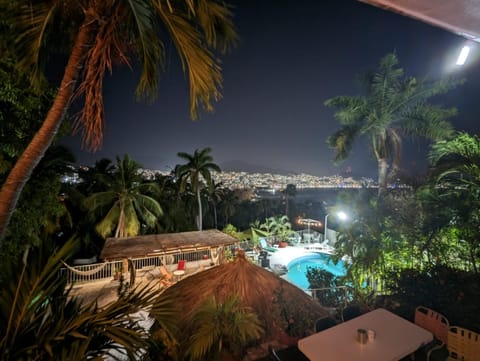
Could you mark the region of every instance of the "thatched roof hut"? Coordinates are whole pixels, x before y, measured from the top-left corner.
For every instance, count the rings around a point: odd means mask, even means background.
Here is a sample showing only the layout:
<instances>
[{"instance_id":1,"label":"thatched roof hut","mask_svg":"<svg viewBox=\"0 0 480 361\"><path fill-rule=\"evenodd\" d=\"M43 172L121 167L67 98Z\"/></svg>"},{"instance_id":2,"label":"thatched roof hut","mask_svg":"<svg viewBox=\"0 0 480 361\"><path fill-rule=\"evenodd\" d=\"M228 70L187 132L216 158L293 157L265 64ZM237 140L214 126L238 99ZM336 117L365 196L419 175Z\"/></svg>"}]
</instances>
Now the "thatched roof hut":
<instances>
[{"instance_id":1,"label":"thatched roof hut","mask_svg":"<svg viewBox=\"0 0 480 361\"><path fill-rule=\"evenodd\" d=\"M303 337L313 332L315 319L328 315L328 311L303 291L273 273L258 266L246 259L243 251L239 251L234 261L225 263L186 278L170 287L163 292L166 297L174 299L180 311L178 325L182 332L182 338L187 339L193 331L191 327L191 318L206 299L213 297L220 302L232 295L237 295L243 305L251 308L265 327L265 332L263 342L275 341L285 345L295 342L294 337Z\"/></svg>"},{"instance_id":2,"label":"thatched roof hut","mask_svg":"<svg viewBox=\"0 0 480 361\"><path fill-rule=\"evenodd\" d=\"M114 260L141 257L160 255L177 251L188 251L214 248L233 245L240 243L237 239L227 234L215 229L216 230L209 230L163 234L147 235L123 238L107 238L104 246L100 254L100 259L107 260Z\"/></svg>"}]
</instances>

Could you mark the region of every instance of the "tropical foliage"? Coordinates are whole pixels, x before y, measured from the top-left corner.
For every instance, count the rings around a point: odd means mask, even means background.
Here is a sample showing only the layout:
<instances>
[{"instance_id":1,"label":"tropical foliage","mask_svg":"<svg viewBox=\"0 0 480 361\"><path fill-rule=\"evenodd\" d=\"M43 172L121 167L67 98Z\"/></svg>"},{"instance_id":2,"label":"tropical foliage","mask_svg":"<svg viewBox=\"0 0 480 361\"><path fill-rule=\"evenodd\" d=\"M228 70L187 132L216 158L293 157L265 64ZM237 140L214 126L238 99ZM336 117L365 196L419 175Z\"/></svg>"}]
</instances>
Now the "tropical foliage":
<instances>
[{"instance_id":1,"label":"tropical foliage","mask_svg":"<svg viewBox=\"0 0 480 361\"><path fill-rule=\"evenodd\" d=\"M60 176L69 171L68 167L74 160L73 155L65 147L52 146L34 171L21 196L5 236L2 250L5 254L14 255L22 252L31 245L37 245L51 238L58 240L63 232L69 232L73 227L71 215L65 203L65 199L62 195L63 187Z\"/></svg>"},{"instance_id":2,"label":"tropical foliage","mask_svg":"<svg viewBox=\"0 0 480 361\"><path fill-rule=\"evenodd\" d=\"M66 279L59 277L62 260L67 260L71 255L75 246L73 242L69 242L59 249L49 248L47 242L38 248L32 248L21 257L4 260L0 282L0 320L3 325L0 329L0 350L3 360L77 360L92 359L99 360L116 350L127 355L129 359L134 359L142 354L145 349L152 346L147 331L137 322L134 313L147 308L172 338L175 331L174 325L175 311L172 302L159 296L158 292L148 288L137 289L102 308L98 307L96 301L84 304L71 297L70 292L66 285Z\"/></svg>"},{"instance_id":3,"label":"tropical foliage","mask_svg":"<svg viewBox=\"0 0 480 361\"><path fill-rule=\"evenodd\" d=\"M413 305L423 305L435 310L440 310L448 319L451 325L457 325L480 332L480 316L477 303L473 300L480 299L480 276L463 270L445 265L438 265L422 269L406 269L398 273L393 273L387 276L387 289L391 295L390 302L396 305L394 311L407 317L412 317Z\"/></svg>"},{"instance_id":4,"label":"tropical foliage","mask_svg":"<svg viewBox=\"0 0 480 361\"><path fill-rule=\"evenodd\" d=\"M237 296L234 295L229 297L223 302L218 302L213 298L207 299L203 305L197 310L192 321L192 326L195 331L192 335L189 348L186 353L192 360L210 360L241 359L246 345L255 340L259 339L263 333L262 327L255 313L247 308L241 306L240 302Z\"/></svg>"},{"instance_id":5,"label":"tropical foliage","mask_svg":"<svg viewBox=\"0 0 480 361\"><path fill-rule=\"evenodd\" d=\"M273 237L274 241L279 241L286 242L293 233L292 226L287 215L281 216L275 216L267 218L264 223L261 224L259 228L265 231L267 235Z\"/></svg>"},{"instance_id":6,"label":"tropical foliage","mask_svg":"<svg viewBox=\"0 0 480 361\"><path fill-rule=\"evenodd\" d=\"M81 132L84 143L91 149L98 149L102 141L104 125L103 100L103 82L105 74L112 71L115 62L131 66L137 63L142 70L136 93L138 98L154 99L157 91L159 77L165 58L165 43L170 39L182 63L183 69L188 78L190 91L190 113L195 119L199 108L213 110L212 102L219 99L222 80L220 63L214 50L226 51L236 41L236 35L231 21L232 15L228 6L217 0L168 2L164 4L152 0L130 1L97 1L89 0L62 2L20 0L22 1L1 1L0 12L5 15L7 27L14 29L19 62L25 72L37 80L41 77L42 63L46 63L48 51L64 49L68 59L65 66L65 70L53 103L43 123L9 173L0 191L0 239L2 238L20 194L33 170L52 142L73 99L82 102L80 115L75 123L75 130Z\"/></svg>"},{"instance_id":7,"label":"tropical foliage","mask_svg":"<svg viewBox=\"0 0 480 361\"><path fill-rule=\"evenodd\" d=\"M472 265L474 272L478 273L477 261L480 256L480 214L479 210L480 204L480 139L476 136L471 136L465 133L459 133L455 138L449 141L439 142L432 147L430 158L432 166L433 190L439 201L448 212L449 224L454 232L453 236L460 243L465 242L468 250L468 262Z\"/></svg>"},{"instance_id":8,"label":"tropical foliage","mask_svg":"<svg viewBox=\"0 0 480 361\"><path fill-rule=\"evenodd\" d=\"M140 164L134 161L126 154L123 159L117 158L117 168L111 173L108 190L90 195L84 202L86 207L93 216L100 216L100 221L96 227L99 234L104 238L111 235L115 237L124 237L135 236L140 233L142 226L147 228L154 229L159 218L163 213L160 204L152 197L158 190L157 184L153 183L145 183L140 173Z\"/></svg>"},{"instance_id":9,"label":"tropical foliage","mask_svg":"<svg viewBox=\"0 0 480 361\"><path fill-rule=\"evenodd\" d=\"M340 123L341 128L328 138L327 142L336 152L335 161L339 162L344 160L349 156L356 138L364 135L378 164L378 173L379 195L386 192L388 179L395 179L398 175L400 169L402 138L406 136L420 136L430 140L440 140L453 136L453 128L447 120L456 114L456 109L447 109L427 102L434 96L445 93L457 85L458 81L441 80L429 83L405 76L403 69L398 66L398 60L396 54L392 53L382 58L377 70L365 76L363 81L366 95L358 96L338 96L327 100L324 105L336 108L335 117Z\"/></svg>"},{"instance_id":10,"label":"tropical foliage","mask_svg":"<svg viewBox=\"0 0 480 361\"><path fill-rule=\"evenodd\" d=\"M198 230L202 231L203 219L203 209L201 195L201 189L209 186L212 182L211 172L214 171L220 172L221 170L217 164L213 163L213 159L210 154L212 149L208 147L200 150L196 149L193 155L183 152L178 153L178 156L182 159L187 161L187 163L177 166L175 171L177 177L180 181L181 187L181 191L185 191L187 182L189 182L197 199L197 224Z\"/></svg>"}]
</instances>

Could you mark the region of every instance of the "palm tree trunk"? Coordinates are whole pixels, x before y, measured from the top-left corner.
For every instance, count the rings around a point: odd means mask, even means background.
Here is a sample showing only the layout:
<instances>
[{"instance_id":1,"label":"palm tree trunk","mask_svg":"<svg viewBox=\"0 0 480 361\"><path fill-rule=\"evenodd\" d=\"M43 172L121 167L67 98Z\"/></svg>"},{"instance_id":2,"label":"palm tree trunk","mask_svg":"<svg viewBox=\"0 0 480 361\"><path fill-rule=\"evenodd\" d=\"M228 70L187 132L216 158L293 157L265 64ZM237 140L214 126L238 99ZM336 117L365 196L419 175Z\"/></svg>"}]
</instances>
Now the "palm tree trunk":
<instances>
[{"instance_id":1,"label":"palm tree trunk","mask_svg":"<svg viewBox=\"0 0 480 361\"><path fill-rule=\"evenodd\" d=\"M214 221L215 229L218 229L217 214L217 210L216 203L214 200L213 204L214 216Z\"/></svg>"},{"instance_id":2,"label":"palm tree trunk","mask_svg":"<svg viewBox=\"0 0 480 361\"><path fill-rule=\"evenodd\" d=\"M476 254L474 245L470 243L469 248L470 257L472 264L473 270L475 274L478 274L478 269L477 267L475 254Z\"/></svg>"},{"instance_id":3,"label":"palm tree trunk","mask_svg":"<svg viewBox=\"0 0 480 361\"><path fill-rule=\"evenodd\" d=\"M386 159L382 158L378 160L378 197L380 197L387 192L387 174L388 164Z\"/></svg>"},{"instance_id":4,"label":"palm tree trunk","mask_svg":"<svg viewBox=\"0 0 480 361\"><path fill-rule=\"evenodd\" d=\"M0 243L4 236L8 225L21 193L25 185L29 179L33 171L40 161L51 144L57 132L70 103L77 79L79 75L83 60L88 51L88 46L93 28L90 17L87 17L80 28L67 64L63 78L53 103L41 127L34 136L29 144L15 164L8 176L0 191Z\"/></svg>"},{"instance_id":5,"label":"palm tree trunk","mask_svg":"<svg viewBox=\"0 0 480 361\"><path fill-rule=\"evenodd\" d=\"M202 211L202 207L200 191L200 187L197 187L197 193L198 211L198 215L197 226L199 231L202 231L202 220L203 216Z\"/></svg>"}]
</instances>

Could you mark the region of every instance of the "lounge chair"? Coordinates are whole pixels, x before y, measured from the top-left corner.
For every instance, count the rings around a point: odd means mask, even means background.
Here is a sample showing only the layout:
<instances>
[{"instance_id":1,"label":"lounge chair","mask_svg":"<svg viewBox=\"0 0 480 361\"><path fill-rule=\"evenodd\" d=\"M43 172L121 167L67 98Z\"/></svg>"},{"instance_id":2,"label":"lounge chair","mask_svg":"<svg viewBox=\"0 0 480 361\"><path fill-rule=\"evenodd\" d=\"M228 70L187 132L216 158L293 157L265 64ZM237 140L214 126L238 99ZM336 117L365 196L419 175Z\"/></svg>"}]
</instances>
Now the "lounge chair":
<instances>
[{"instance_id":1,"label":"lounge chair","mask_svg":"<svg viewBox=\"0 0 480 361\"><path fill-rule=\"evenodd\" d=\"M158 269L160 279L159 279L158 283L162 285L167 287L170 286L174 283L173 281L173 277L172 273L168 272L168 271L164 265L162 264Z\"/></svg>"},{"instance_id":2,"label":"lounge chair","mask_svg":"<svg viewBox=\"0 0 480 361\"><path fill-rule=\"evenodd\" d=\"M268 246L266 241L265 238L259 238L260 244L263 250L265 250L272 253L278 251L278 249L273 247Z\"/></svg>"}]
</instances>

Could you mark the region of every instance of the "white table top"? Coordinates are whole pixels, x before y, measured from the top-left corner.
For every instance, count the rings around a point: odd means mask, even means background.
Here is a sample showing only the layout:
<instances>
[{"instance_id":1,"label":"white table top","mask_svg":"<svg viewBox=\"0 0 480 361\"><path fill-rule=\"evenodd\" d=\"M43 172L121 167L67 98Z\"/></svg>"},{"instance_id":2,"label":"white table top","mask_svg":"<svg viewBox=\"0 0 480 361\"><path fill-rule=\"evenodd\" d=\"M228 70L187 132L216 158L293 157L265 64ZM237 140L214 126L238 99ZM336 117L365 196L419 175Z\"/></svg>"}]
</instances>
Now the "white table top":
<instances>
[{"instance_id":1,"label":"white table top","mask_svg":"<svg viewBox=\"0 0 480 361\"><path fill-rule=\"evenodd\" d=\"M384 309L378 309L323 331L302 339L298 341L298 348L312 361L391 361L398 360L414 352L423 345L433 340L433 335L428 331ZM375 330L376 334L375 340L360 345L356 338L358 328Z\"/></svg>"}]
</instances>

